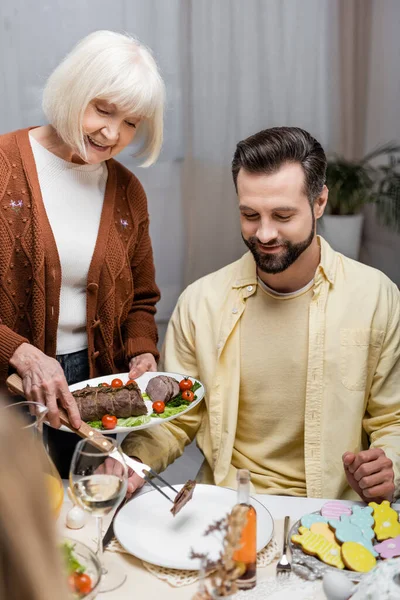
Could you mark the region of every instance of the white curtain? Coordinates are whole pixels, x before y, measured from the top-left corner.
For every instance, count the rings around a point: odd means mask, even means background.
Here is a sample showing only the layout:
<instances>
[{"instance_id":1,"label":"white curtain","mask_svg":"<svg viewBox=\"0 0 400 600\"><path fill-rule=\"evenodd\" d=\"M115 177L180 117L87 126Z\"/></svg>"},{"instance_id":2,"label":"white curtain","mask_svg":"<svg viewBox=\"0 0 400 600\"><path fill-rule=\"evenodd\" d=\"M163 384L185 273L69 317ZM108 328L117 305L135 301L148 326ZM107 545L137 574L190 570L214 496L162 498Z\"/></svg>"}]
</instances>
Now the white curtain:
<instances>
[{"instance_id":1,"label":"white curtain","mask_svg":"<svg viewBox=\"0 0 400 600\"><path fill-rule=\"evenodd\" d=\"M43 122L40 104L42 88L47 76L76 41L97 28L131 32L153 50L167 84L168 104L166 114L165 146L159 162L149 169L138 169L126 151L121 160L138 175L148 195L158 283L163 293L157 317L162 327L166 322L185 284L236 259L246 250L240 237L237 203L230 172L230 163L237 141L261 129L278 125L302 126L316 136L328 151L343 152L350 158L361 154L381 142L400 137L398 110L400 94L400 2L396 0L113 0L45 0L39 3L32 0L1 0L0 5L0 133ZM367 217L362 259L384 270L400 284L399 237L377 227L373 214Z\"/></svg>"},{"instance_id":2,"label":"white curtain","mask_svg":"<svg viewBox=\"0 0 400 600\"><path fill-rule=\"evenodd\" d=\"M193 0L191 4L189 90L187 101L189 141L184 166L184 201L187 247L185 282L191 281L230 262L242 254L245 249L240 236L237 203L230 173L230 163L237 141L264 128L283 125L295 125L305 128L318 138L327 149L334 149L339 143L339 132L335 124L340 91L335 82L338 66L337 54L338 34L338 3L331 0L308 0L302 3L286 0L220 0Z\"/></svg>"}]
</instances>

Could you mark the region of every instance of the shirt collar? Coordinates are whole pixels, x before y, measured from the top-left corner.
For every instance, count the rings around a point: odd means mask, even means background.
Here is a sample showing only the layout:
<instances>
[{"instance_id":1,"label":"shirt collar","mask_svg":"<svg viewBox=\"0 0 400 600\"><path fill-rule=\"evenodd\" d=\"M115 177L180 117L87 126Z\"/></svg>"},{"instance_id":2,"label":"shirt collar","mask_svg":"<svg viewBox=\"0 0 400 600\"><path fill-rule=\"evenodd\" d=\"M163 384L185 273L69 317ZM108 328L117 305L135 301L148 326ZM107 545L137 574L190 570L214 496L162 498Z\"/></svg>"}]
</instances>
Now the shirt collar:
<instances>
[{"instance_id":1,"label":"shirt collar","mask_svg":"<svg viewBox=\"0 0 400 600\"><path fill-rule=\"evenodd\" d=\"M319 282L321 277L327 280L332 285L334 284L337 264L337 254L326 241L320 236L316 236L321 250L321 255L320 262L315 275L315 283ZM258 285L258 281L255 260L249 250L238 262L238 267L236 271L232 287L237 289L248 286Z\"/></svg>"},{"instance_id":2,"label":"shirt collar","mask_svg":"<svg viewBox=\"0 0 400 600\"><path fill-rule=\"evenodd\" d=\"M316 277L318 273L321 273L329 282L332 286L334 284L335 280L337 265L337 252L334 250L332 248L325 239L320 236L317 236L318 242L320 246L321 250L321 254L320 263L317 270Z\"/></svg>"}]
</instances>

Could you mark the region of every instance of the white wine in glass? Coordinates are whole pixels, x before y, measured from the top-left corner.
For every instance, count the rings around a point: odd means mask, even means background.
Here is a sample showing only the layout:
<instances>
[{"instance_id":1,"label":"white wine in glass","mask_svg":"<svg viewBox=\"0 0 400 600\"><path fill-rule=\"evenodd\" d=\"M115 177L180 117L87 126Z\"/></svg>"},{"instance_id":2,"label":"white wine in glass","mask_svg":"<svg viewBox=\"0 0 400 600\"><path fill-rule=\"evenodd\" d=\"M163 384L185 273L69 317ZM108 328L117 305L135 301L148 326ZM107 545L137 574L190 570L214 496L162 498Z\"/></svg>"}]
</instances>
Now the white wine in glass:
<instances>
[{"instance_id":1,"label":"white wine in glass","mask_svg":"<svg viewBox=\"0 0 400 600\"><path fill-rule=\"evenodd\" d=\"M106 592L114 590L121 586L126 581L126 574L119 570L116 565L109 567L103 557L102 540L102 518L119 505L125 495L127 487L128 469L121 452L114 441L107 449L101 449L90 440L86 439L79 441L75 449L70 468L70 487L74 498L79 506L96 517L98 528L97 553L102 566L102 578L99 591ZM111 456L116 450L119 454L119 459L117 460Z\"/></svg>"}]
</instances>

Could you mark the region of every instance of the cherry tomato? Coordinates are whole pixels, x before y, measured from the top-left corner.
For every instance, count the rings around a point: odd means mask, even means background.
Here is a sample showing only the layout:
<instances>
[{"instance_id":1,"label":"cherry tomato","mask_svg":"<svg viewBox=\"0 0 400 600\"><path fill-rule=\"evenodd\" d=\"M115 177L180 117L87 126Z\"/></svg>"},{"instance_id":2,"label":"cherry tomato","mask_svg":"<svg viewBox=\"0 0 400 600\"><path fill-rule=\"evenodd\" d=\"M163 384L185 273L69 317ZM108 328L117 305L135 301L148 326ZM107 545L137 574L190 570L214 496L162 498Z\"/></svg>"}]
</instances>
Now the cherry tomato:
<instances>
[{"instance_id":1,"label":"cherry tomato","mask_svg":"<svg viewBox=\"0 0 400 600\"><path fill-rule=\"evenodd\" d=\"M136 381L132 379L129 379L126 383L125 385L134 384L136 384Z\"/></svg>"},{"instance_id":2,"label":"cherry tomato","mask_svg":"<svg viewBox=\"0 0 400 600\"><path fill-rule=\"evenodd\" d=\"M99 384L98 383L98 387L110 387L109 384L108 384L104 382Z\"/></svg>"},{"instance_id":3,"label":"cherry tomato","mask_svg":"<svg viewBox=\"0 0 400 600\"><path fill-rule=\"evenodd\" d=\"M117 425L117 417L110 415L107 414L102 417L102 424L105 429L114 429Z\"/></svg>"},{"instance_id":4,"label":"cherry tomato","mask_svg":"<svg viewBox=\"0 0 400 600\"><path fill-rule=\"evenodd\" d=\"M190 390L186 390L182 392L182 399L186 401L192 402L194 399L194 393Z\"/></svg>"},{"instance_id":5,"label":"cherry tomato","mask_svg":"<svg viewBox=\"0 0 400 600\"><path fill-rule=\"evenodd\" d=\"M90 576L84 573L75 573L74 576L74 582L76 591L80 593L81 594L87 594L91 591L92 587L92 582Z\"/></svg>"},{"instance_id":6,"label":"cherry tomato","mask_svg":"<svg viewBox=\"0 0 400 600\"><path fill-rule=\"evenodd\" d=\"M113 379L111 383L111 387L114 388L122 387L123 385L122 379L116 378L114 379Z\"/></svg>"},{"instance_id":7,"label":"cherry tomato","mask_svg":"<svg viewBox=\"0 0 400 600\"><path fill-rule=\"evenodd\" d=\"M153 411L158 414L163 413L165 409L165 403L161 401L155 401L152 405Z\"/></svg>"},{"instance_id":8,"label":"cherry tomato","mask_svg":"<svg viewBox=\"0 0 400 600\"><path fill-rule=\"evenodd\" d=\"M189 390L192 388L193 384L193 382L188 378L184 378L186 379L181 380L179 384L180 390L182 391Z\"/></svg>"}]
</instances>

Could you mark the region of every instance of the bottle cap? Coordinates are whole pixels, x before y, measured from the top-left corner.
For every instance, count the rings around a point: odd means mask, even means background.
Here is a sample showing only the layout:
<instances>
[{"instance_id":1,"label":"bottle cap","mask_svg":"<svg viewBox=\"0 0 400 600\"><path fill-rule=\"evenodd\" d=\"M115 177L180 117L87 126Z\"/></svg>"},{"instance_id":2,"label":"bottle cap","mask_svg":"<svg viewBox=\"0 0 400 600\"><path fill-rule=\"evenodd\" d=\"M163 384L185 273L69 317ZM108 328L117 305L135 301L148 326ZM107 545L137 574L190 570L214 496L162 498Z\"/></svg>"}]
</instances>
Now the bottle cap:
<instances>
[{"instance_id":1,"label":"bottle cap","mask_svg":"<svg viewBox=\"0 0 400 600\"><path fill-rule=\"evenodd\" d=\"M250 471L246 469L239 469L237 472L237 474L236 478L238 482L243 482L241 483L249 482L251 478L250 475Z\"/></svg>"}]
</instances>

